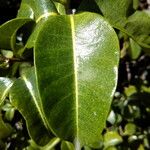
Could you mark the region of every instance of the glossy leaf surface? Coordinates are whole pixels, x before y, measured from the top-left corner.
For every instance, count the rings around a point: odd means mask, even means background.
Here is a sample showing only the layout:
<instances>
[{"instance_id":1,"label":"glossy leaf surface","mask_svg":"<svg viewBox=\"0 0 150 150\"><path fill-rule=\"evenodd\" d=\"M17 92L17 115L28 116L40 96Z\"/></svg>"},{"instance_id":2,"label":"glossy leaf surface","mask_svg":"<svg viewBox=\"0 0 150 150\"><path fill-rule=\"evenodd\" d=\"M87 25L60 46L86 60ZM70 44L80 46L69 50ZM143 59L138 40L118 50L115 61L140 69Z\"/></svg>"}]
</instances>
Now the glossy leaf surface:
<instances>
[{"instance_id":1,"label":"glossy leaf surface","mask_svg":"<svg viewBox=\"0 0 150 150\"><path fill-rule=\"evenodd\" d=\"M52 136L50 132L49 124L48 124L44 114L42 106L41 101L36 84L34 70L32 67L32 69L28 69L23 73L22 74L22 78L17 80L16 81L12 87L10 93L10 98L12 103L20 112L24 117L26 121L29 132L30 135L33 140L40 145L44 145L47 144Z\"/></svg>"},{"instance_id":2,"label":"glossy leaf surface","mask_svg":"<svg viewBox=\"0 0 150 150\"><path fill-rule=\"evenodd\" d=\"M23 0L21 4L21 5L20 9L18 13L18 17L25 17L29 16L28 17L33 19L34 17L36 21L40 20L41 18L49 16L52 13L56 13L57 15L57 11L56 8L54 4L51 0Z\"/></svg>"},{"instance_id":3,"label":"glossy leaf surface","mask_svg":"<svg viewBox=\"0 0 150 150\"><path fill-rule=\"evenodd\" d=\"M100 140L100 135L105 125L105 123L109 110L112 98L116 87L117 77L117 69L119 57L118 53L119 49L117 36L111 27L100 15L92 13L82 13L77 15L61 16L51 16L44 24L38 35L35 45L34 55L37 81L37 83L41 98L44 112L48 122L53 130L53 133L62 138L74 141L77 148L80 144L89 145Z\"/></svg>"},{"instance_id":4,"label":"glossy leaf surface","mask_svg":"<svg viewBox=\"0 0 150 150\"><path fill-rule=\"evenodd\" d=\"M6 97L11 86L12 86L13 82L11 79L3 77L0 77L0 106Z\"/></svg>"}]
</instances>

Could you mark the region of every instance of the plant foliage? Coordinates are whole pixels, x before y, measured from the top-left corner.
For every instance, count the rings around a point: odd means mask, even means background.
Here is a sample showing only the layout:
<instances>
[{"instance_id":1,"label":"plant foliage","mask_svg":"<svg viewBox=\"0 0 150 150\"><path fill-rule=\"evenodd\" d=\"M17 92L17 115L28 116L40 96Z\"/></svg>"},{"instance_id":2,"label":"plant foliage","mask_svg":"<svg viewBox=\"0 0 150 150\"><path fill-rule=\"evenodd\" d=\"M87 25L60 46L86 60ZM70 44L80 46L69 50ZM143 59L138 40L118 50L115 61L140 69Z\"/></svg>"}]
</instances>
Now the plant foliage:
<instances>
[{"instance_id":1,"label":"plant foliage","mask_svg":"<svg viewBox=\"0 0 150 150\"><path fill-rule=\"evenodd\" d=\"M0 26L0 47L1 53L0 57L1 61L0 84L0 109L1 113L0 118L0 149L10 148L5 140L11 139L10 143L21 136L22 132L19 133L19 130L26 132L25 143L17 147L20 149L34 150L41 149L47 150L52 149L61 142L58 147L63 150L98 149L120 149L123 147L132 147L132 145L124 144L125 138L131 143L139 140L141 135L141 141L146 142L145 144L138 144L138 149L149 148L148 141L148 132L143 133L139 132L142 127L133 123L141 117L142 117L139 106L143 107L147 117L149 110L149 88L142 84L131 86L124 88L122 93L115 93L118 80L118 68L120 56L119 49L121 48L121 59L128 55L131 59L135 60L140 57L142 50L149 55L150 43L150 13L146 10L138 10L138 5L137 1L119 0L83 0L75 12L68 13L70 10L70 1L60 0L61 1L43 0L22 0L17 16L13 19L6 22ZM16 124L12 123L15 118L14 114L23 115L18 117L19 121L15 120ZM146 98L144 102L140 102L142 98ZM135 104L137 99L140 105ZM109 110L112 102L112 111ZM123 126L118 127L122 122ZM19 125L23 123L25 126ZM119 47L119 39L120 41L120 48ZM11 125L6 122L11 122ZM14 131L13 126L16 126Z\"/></svg>"}]
</instances>

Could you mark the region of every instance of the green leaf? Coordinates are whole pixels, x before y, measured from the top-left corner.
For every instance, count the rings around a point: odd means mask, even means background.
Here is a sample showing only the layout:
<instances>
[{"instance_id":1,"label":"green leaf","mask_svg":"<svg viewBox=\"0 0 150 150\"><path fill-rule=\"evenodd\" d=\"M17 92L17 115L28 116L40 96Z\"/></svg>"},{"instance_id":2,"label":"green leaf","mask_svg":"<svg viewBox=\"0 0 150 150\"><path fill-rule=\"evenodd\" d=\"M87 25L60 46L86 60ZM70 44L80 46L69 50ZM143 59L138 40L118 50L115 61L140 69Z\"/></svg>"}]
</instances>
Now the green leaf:
<instances>
[{"instance_id":1,"label":"green leaf","mask_svg":"<svg viewBox=\"0 0 150 150\"><path fill-rule=\"evenodd\" d=\"M10 99L13 105L18 109L25 119L26 121L28 130L31 137L36 143L43 146L48 143L52 136L49 125L47 122L47 118L45 116L43 112L43 108L41 102L41 101L36 84L34 70L33 68L31 69L25 69L24 73L22 73L22 78L19 79L15 81L10 91Z\"/></svg>"},{"instance_id":2,"label":"green leaf","mask_svg":"<svg viewBox=\"0 0 150 150\"><path fill-rule=\"evenodd\" d=\"M62 141L61 144L61 150L75 150L74 145L71 143L67 141Z\"/></svg>"},{"instance_id":3,"label":"green leaf","mask_svg":"<svg viewBox=\"0 0 150 150\"><path fill-rule=\"evenodd\" d=\"M127 123L129 124L126 124L124 131L125 129L124 134L125 135L132 135L136 133L136 125L132 123Z\"/></svg>"},{"instance_id":4,"label":"green leaf","mask_svg":"<svg viewBox=\"0 0 150 150\"><path fill-rule=\"evenodd\" d=\"M130 38L130 50L129 48L130 52L129 50L130 57L133 59L136 59L140 56L142 49L135 41Z\"/></svg>"},{"instance_id":5,"label":"green leaf","mask_svg":"<svg viewBox=\"0 0 150 150\"><path fill-rule=\"evenodd\" d=\"M12 120L14 117L15 109L11 104L7 102L6 104L2 106L2 110L6 112L5 113L4 116L6 120L11 121L12 121Z\"/></svg>"},{"instance_id":6,"label":"green leaf","mask_svg":"<svg viewBox=\"0 0 150 150\"><path fill-rule=\"evenodd\" d=\"M1 52L4 57L9 59L13 57L13 52L11 51L5 50L1 50Z\"/></svg>"},{"instance_id":7,"label":"green leaf","mask_svg":"<svg viewBox=\"0 0 150 150\"><path fill-rule=\"evenodd\" d=\"M136 11L138 9L140 1L138 0L133 0L133 7Z\"/></svg>"},{"instance_id":8,"label":"green leaf","mask_svg":"<svg viewBox=\"0 0 150 150\"><path fill-rule=\"evenodd\" d=\"M128 97L134 94L135 93L137 93L137 90L135 86L131 85L129 87L125 87L124 92L127 97Z\"/></svg>"},{"instance_id":9,"label":"green leaf","mask_svg":"<svg viewBox=\"0 0 150 150\"><path fill-rule=\"evenodd\" d=\"M137 1L129 0L114 0L116 1L110 0L95 0L97 3L104 16L113 26L114 27L129 35L132 38L139 44L143 47L148 48L150 48L150 15L149 11L138 11L134 12L133 8L137 7Z\"/></svg>"},{"instance_id":10,"label":"green leaf","mask_svg":"<svg viewBox=\"0 0 150 150\"><path fill-rule=\"evenodd\" d=\"M33 19L34 17L36 21L37 22L43 18L53 14L57 14L57 12L56 8L54 4L51 0L35 0L37 1L33 0L22 0L21 6L17 17L28 17Z\"/></svg>"},{"instance_id":11,"label":"green leaf","mask_svg":"<svg viewBox=\"0 0 150 150\"><path fill-rule=\"evenodd\" d=\"M18 54L21 55L22 55L22 54L26 49L30 49L33 48L37 39L38 34L43 24L47 19L48 18L43 18L43 19L39 21L34 29L27 42L24 48L25 49L20 50Z\"/></svg>"},{"instance_id":12,"label":"green leaf","mask_svg":"<svg viewBox=\"0 0 150 150\"><path fill-rule=\"evenodd\" d=\"M64 15L66 14L65 6L63 4L56 2L54 3L59 14Z\"/></svg>"},{"instance_id":13,"label":"green leaf","mask_svg":"<svg viewBox=\"0 0 150 150\"><path fill-rule=\"evenodd\" d=\"M0 106L2 104L6 97L13 83L13 81L11 79L3 77L0 77Z\"/></svg>"},{"instance_id":14,"label":"green leaf","mask_svg":"<svg viewBox=\"0 0 150 150\"><path fill-rule=\"evenodd\" d=\"M117 72L119 56L119 50L118 39L113 29L100 15L92 13L82 13L77 15L59 16L51 16L43 25L38 35L35 45L34 54L37 83L41 98L44 112L48 122L56 135L61 138L74 141L77 149L81 145L88 145L99 142L100 138L100 134L105 126L105 124L114 92L116 88L117 78L118 73Z\"/></svg>"},{"instance_id":15,"label":"green leaf","mask_svg":"<svg viewBox=\"0 0 150 150\"><path fill-rule=\"evenodd\" d=\"M142 46L148 48L150 48L150 12L146 11L136 11L134 14L129 17L125 26L125 28L127 32L127 34L131 35L135 41L141 45Z\"/></svg>"},{"instance_id":16,"label":"green leaf","mask_svg":"<svg viewBox=\"0 0 150 150\"><path fill-rule=\"evenodd\" d=\"M29 146L25 149L30 150L53 150L53 149L60 141L60 139L55 137L51 139L48 144L44 146L40 146L38 145L32 140L29 141L30 145L31 146Z\"/></svg>"},{"instance_id":17,"label":"green leaf","mask_svg":"<svg viewBox=\"0 0 150 150\"><path fill-rule=\"evenodd\" d=\"M0 113L0 140L7 137L11 134L13 130L11 126L9 124L5 123L4 122L2 118L2 116Z\"/></svg>"},{"instance_id":18,"label":"green leaf","mask_svg":"<svg viewBox=\"0 0 150 150\"><path fill-rule=\"evenodd\" d=\"M99 7L103 14L113 26L119 28L117 27L121 28L125 25L127 18L133 11L133 0L95 0L97 3Z\"/></svg>"},{"instance_id":19,"label":"green leaf","mask_svg":"<svg viewBox=\"0 0 150 150\"><path fill-rule=\"evenodd\" d=\"M59 3L60 3L64 5L68 3L67 2L71 1L69 0L52 0Z\"/></svg>"},{"instance_id":20,"label":"green leaf","mask_svg":"<svg viewBox=\"0 0 150 150\"><path fill-rule=\"evenodd\" d=\"M25 18L35 19L34 18L34 14L33 10L30 6L29 4L25 3L22 2L19 10L17 16L17 18L22 18L20 17Z\"/></svg>"},{"instance_id":21,"label":"green leaf","mask_svg":"<svg viewBox=\"0 0 150 150\"><path fill-rule=\"evenodd\" d=\"M112 146L114 146L121 143L123 141L122 137L117 133L119 132L113 131L108 131L110 132L106 132L104 136L104 145L106 148Z\"/></svg>"},{"instance_id":22,"label":"green leaf","mask_svg":"<svg viewBox=\"0 0 150 150\"><path fill-rule=\"evenodd\" d=\"M34 21L32 19L24 18L15 18L17 19L13 19L5 23L0 26L0 47L1 49L12 50L10 49L15 50L16 46L16 34L19 29L24 25L29 23L34 24Z\"/></svg>"},{"instance_id":23,"label":"green leaf","mask_svg":"<svg viewBox=\"0 0 150 150\"><path fill-rule=\"evenodd\" d=\"M27 53L29 56L32 51L30 49L34 47L34 44L36 40L38 32L39 32L42 25L45 20L47 20L48 17L52 15L57 15L58 13L56 8L57 5L58 10L60 13L64 13L64 6L61 4L56 4L56 6L54 4L51 0L36 0L38 1L32 0L23 0L20 7L17 17L18 18L23 17L21 18L27 17L25 18L30 18L35 19L35 20L37 24L34 29L32 33L28 39L24 47L20 49L19 50L17 53L18 56L25 56L25 58ZM25 31L26 31L26 29L22 30Z\"/></svg>"}]
</instances>

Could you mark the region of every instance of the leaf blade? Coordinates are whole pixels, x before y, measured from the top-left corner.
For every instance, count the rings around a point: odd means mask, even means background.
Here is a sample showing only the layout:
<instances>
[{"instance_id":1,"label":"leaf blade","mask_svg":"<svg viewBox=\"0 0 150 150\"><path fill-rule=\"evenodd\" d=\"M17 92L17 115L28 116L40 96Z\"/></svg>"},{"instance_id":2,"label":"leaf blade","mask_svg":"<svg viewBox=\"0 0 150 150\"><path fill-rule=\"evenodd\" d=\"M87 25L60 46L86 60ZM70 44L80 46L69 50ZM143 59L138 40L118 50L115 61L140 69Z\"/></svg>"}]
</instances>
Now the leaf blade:
<instances>
[{"instance_id":1,"label":"leaf blade","mask_svg":"<svg viewBox=\"0 0 150 150\"><path fill-rule=\"evenodd\" d=\"M6 97L13 83L13 81L11 79L3 77L0 77L0 106L2 104Z\"/></svg>"},{"instance_id":2,"label":"leaf blade","mask_svg":"<svg viewBox=\"0 0 150 150\"><path fill-rule=\"evenodd\" d=\"M75 16L52 16L48 21L44 23L43 28L39 33L35 48L35 67L38 86L42 101L45 114L55 134L64 139L75 140L81 144L86 145L96 142L100 139L100 134L105 125L105 121L101 120L106 120L113 94L116 86L117 76L117 67L119 58L118 51L119 47L118 44L118 40L113 30L106 21L104 21L102 17L93 13L83 13ZM101 75L101 79L96 79L100 74L102 69L105 73ZM103 108L99 110L100 102L102 104ZM109 87L109 91L105 86L106 82ZM109 79L113 77L111 83L108 83ZM110 74L109 77L106 77L106 72ZM96 122L94 129L93 127L93 123L90 122ZM109 69L105 69L103 66L108 66ZM111 64L109 63L107 59L111 59ZM104 96L107 102L102 100ZM46 36L49 39L44 40ZM104 108L107 111L103 113ZM102 78L106 80L104 83ZM100 101L98 97L102 97ZM53 24L53 27L48 25ZM99 90L102 91L99 95ZM109 49L111 53L110 55L108 49ZM77 82L79 86L77 89ZM77 97L81 99L79 101ZM43 47L44 51L42 52Z\"/></svg>"},{"instance_id":3,"label":"leaf blade","mask_svg":"<svg viewBox=\"0 0 150 150\"><path fill-rule=\"evenodd\" d=\"M25 119L27 124L27 129L28 127L29 134L34 141L40 145L43 146L48 143L52 136L49 126L46 122L45 117L44 119L45 115L43 113L42 107L40 103L40 97L37 90L36 85L34 70L32 67L32 69L30 68L25 71L22 76L24 76L20 79L16 80L16 81L12 87L10 93L10 99L12 104L18 109ZM34 127L34 131L33 129Z\"/></svg>"}]
</instances>

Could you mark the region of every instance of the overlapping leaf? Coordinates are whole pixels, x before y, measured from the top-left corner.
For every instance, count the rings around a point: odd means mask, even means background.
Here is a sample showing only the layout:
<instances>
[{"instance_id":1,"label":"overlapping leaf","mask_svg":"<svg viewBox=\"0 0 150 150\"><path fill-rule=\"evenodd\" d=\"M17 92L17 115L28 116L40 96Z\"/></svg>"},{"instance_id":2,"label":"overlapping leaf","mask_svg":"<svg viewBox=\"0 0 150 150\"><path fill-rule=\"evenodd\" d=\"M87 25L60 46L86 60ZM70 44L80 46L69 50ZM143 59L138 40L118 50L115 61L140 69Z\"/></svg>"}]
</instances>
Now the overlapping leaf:
<instances>
[{"instance_id":1,"label":"overlapping leaf","mask_svg":"<svg viewBox=\"0 0 150 150\"><path fill-rule=\"evenodd\" d=\"M22 78L21 78L17 80L16 81L12 87L10 93L10 99L13 105L18 109L25 119L26 121L28 130L31 137L35 142L42 146L48 143L52 136L48 121L47 120L47 119L43 112L42 102L41 101L38 90L36 85L34 69L32 68L33 69L28 69L22 74Z\"/></svg>"},{"instance_id":2,"label":"overlapping leaf","mask_svg":"<svg viewBox=\"0 0 150 150\"><path fill-rule=\"evenodd\" d=\"M32 19L24 18L15 18L17 19L13 19L5 23L0 26L0 48L3 49L9 50L13 49L13 51L16 47L16 34L19 29L24 25L30 23L34 25L34 21Z\"/></svg>"},{"instance_id":3,"label":"overlapping leaf","mask_svg":"<svg viewBox=\"0 0 150 150\"><path fill-rule=\"evenodd\" d=\"M131 15L133 11L133 0L114 0L116 1L112 0L95 0L97 3L99 7L106 19L108 19L111 24L113 24L113 26L121 28L125 25L127 17Z\"/></svg>"},{"instance_id":4,"label":"overlapping leaf","mask_svg":"<svg viewBox=\"0 0 150 150\"><path fill-rule=\"evenodd\" d=\"M57 12L56 8L54 4L51 0L23 0L21 4L20 11L18 13L18 17L26 17L28 16L33 19L34 17L37 22L45 16L45 17Z\"/></svg>"},{"instance_id":5,"label":"overlapping leaf","mask_svg":"<svg viewBox=\"0 0 150 150\"><path fill-rule=\"evenodd\" d=\"M126 29L127 33L128 34L132 36L133 36L134 40L138 42L141 46L145 47L150 48L150 12L146 11L136 11L134 14L129 17L124 28Z\"/></svg>"},{"instance_id":6,"label":"overlapping leaf","mask_svg":"<svg viewBox=\"0 0 150 150\"><path fill-rule=\"evenodd\" d=\"M132 8L135 7L135 2L132 1L134 0L114 0L116 1L110 0L95 0L105 18L112 24L112 26L124 32L134 39L135 41L143 47L150 48L150 14L147 10L147 12L143 11L139 11L133 12L136 11Z\"/></svg>"},{"instance_id":7,"label":"overlapping leaf","mask_svg":"<svg viewBox=\"0 0 150 150\"><path fill-rule=\"evenodd\" d=\"M39 1L33 0L23 0L17 16L18 18L21 17L28 17L34 19L36 21L36 25L34 29L25 46L20 52L19 55L23 55L22 54L26 48L27 49L33 48L37 37L38 32L39 32L41 27L44 21L45 22L47 20L48 16L53 15L57 15L58 13L64 13L64 6L62 4L58 4L58 2L55 7L54 3L50 0L37 0ZM56 7L58 8L58 12L57 11Z\"/></svg>"}]
</instances>

